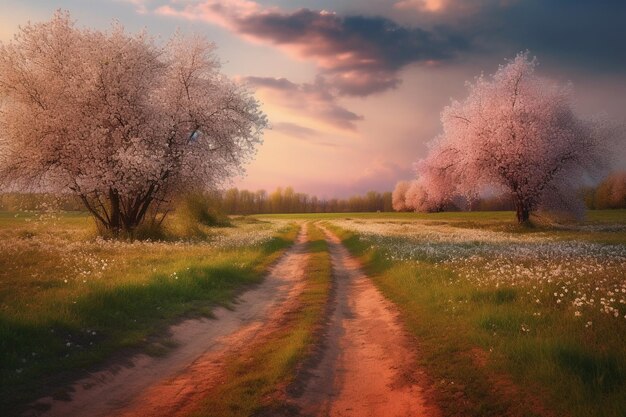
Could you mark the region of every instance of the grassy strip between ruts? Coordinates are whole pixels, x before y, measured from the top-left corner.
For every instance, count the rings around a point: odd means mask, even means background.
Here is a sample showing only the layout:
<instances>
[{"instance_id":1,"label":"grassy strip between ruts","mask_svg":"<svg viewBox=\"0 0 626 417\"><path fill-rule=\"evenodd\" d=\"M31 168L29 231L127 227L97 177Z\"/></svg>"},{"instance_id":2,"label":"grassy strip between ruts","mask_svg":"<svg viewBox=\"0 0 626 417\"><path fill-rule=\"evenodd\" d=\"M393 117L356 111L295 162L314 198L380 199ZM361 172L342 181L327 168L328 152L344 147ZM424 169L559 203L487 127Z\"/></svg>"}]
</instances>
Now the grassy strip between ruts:
<instances>
[{"instance_id":1,"label":"grassy strip between ruts","mask_svg":"<svg viewBox=\"0 0 626 417\"><path fill-rule=\"evenodd\" d=\"M28 298L18 303L26 309L22 310L15 307L0 314L0 408L5 416L16 413L20 406L75 377L75 373L101 362L123 348L140 348L152 354L163 354L172 343L168 341L149 337L158 334L172 322L186 316L201 315L209 316L214 305L228 305L244 286L260 282L267 269L295 240L299 227L292 223L261 245L203 252L197 249L193 254L185 255L184 249L173 250L172 255L163 254L163 262L155 261L153 272L144 277L136 277L131 273L126 281L122 278L77 285L70 299L59 289L52 288L49 293L40 292L33 308L29 309ZM172 274L165 273L170 267L179 271ZM126 270L119 270L121 276Z\"/></svg>"},{"instance_id":2,"label":"grassy strip between ruts","mask_svg":"<svg viewBox=\"0 0 626 417\"><path fill-rule=\"evenodd\" d=\"M534 317L513 288L478 289L457 279L455 272L441 265L422 261L415 263L389 260L381 250L374 249L356 234L331 226L351 252L362 261L367 272L383 293L399 307L407 327L416 337L416 345L420 353L419 365L425 369L430 379L429 390L446 416L622 416L626 407L623 338L608 326L594 328L592 333L576 331L572 325L573 319L545 308L539 317ZM532 332L520 331L520 323L529 323L537 329Z\"/></svg>"},{"instance_id":3,"label":"grassy strip between ruts","mask_svg":"<svg viewBox=\"0 0 626 417\"><path fill-rule=\"evenodd\" d=\"M257 415L282 415L279 410L284 406L284 393L288 385L294 381L298 368L311 353L315 339L315 333L325 318L324 312L329 298L331 286L331 263L323 233L314 224L309 224L308 260L305 272L305 288L299 297L297 310L285 317L285 322L275 331L262 340L257 341L249 348L228 360L223 383L211 391L197 412L192 415L196 417L239 417Z\"/></svg>"}]
</instances>

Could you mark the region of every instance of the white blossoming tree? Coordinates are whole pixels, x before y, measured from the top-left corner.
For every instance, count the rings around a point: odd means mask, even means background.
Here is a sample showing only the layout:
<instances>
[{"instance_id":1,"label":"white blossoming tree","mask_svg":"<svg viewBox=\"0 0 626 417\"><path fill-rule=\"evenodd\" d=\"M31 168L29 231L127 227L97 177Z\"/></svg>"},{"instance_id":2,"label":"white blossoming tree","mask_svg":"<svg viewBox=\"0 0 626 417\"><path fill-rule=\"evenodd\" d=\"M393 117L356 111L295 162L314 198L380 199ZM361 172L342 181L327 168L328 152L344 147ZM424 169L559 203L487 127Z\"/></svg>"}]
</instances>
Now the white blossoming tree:
<instances>
[{"instance_id":1,"label":"white blossoming tree","mask_svg":"<svg viewBox=\"0 0 626 417\"><path fill-rule=\"evenodd\" d=\"M528 222L530 213L540 207L558 204L557 209L567 210L575 206L570 200L578 197L574 191L581 183L584 176L600 172L605 165L610 130L604 123L581 120L575 113L570 86L560 84L535 74L536 62L524 52L503 66L490 78L480 77L468 85L470 93L465 100L452 102L442 113L443 133L432 143L429 155L417 164L419 174L428 196L439 203L456 195L460 195L471 201L484 188L499 188L513 196L519 223Z\"/></svg>"},{"instance_id":2,"label":"white blossoming tree","mask_svg":"<svg viewBox=\"0 0 626 417\"><path fill-rule=\"evenodd\" d=\"M214 45L199 37L187 38L177 35L162 47L144 33L129 36L119 24L107 32L78 28L71 20L69 14L58 11L50 22L25 25L11 42L0 45L0 178L14 187L71 191L80 198L101 229L116 235L122 232L130 233L149 216L156 221L162 203L174 192L190 187L211 187L240 171L243 165L253 154L267 123L258 103L250 93L221 74L213 52Z\"/></svg>"}]
</instances>

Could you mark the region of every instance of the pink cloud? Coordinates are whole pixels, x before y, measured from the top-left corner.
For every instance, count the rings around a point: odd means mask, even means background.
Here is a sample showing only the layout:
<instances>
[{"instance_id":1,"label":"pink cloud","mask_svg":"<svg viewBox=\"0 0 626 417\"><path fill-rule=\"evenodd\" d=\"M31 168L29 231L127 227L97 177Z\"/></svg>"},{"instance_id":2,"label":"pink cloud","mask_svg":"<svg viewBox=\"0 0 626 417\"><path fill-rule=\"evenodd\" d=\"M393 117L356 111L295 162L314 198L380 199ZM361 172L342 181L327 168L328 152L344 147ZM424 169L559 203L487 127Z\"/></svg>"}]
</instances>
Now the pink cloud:
<instances>
[{"instance_id":1,"label":"pink cloud","mask_svg":"<svg viewBox=\"0 0 626 417\"><path fill-rule=\"evenodd\" d=\"M399 0L392 6L396 9L404 11L415 11L419 13L441 14L452 15L469 15L478 13L482 10L489 8L505 8L516 4L520 0L477 0L473 1L457 0Z\"/></svg>"},{"instance_id":2,"label":"pink cloud","mask_svg":"<svg viewBox=\"0 0 626 417\"><path fill-rule=\"evenodd\" d=\"M229 0L228 2L212 1L208 1L185 5L182 8L167 4L156 8L155 13L165 16L179 17L189 20L200 20L216 24L229 29L237 29L233 23L240 19L263 12L261 6L256 2L245 0ZM178 2L173 2L173 4L181 4ZM138 2L143 0L134 0Z\"/></svg>"},{"instance_id":3,"label":"pink cloud","mask_svg":"<svg viewBox=\"0 0 626 417\"><path fill-rule=\"evenodd\" d=\"M449 1L447 0L402 0L393 5L394 7L400 9L412 9L421 11L434 12L440 12L448 5Z\"/></svg>"}]
</instances>

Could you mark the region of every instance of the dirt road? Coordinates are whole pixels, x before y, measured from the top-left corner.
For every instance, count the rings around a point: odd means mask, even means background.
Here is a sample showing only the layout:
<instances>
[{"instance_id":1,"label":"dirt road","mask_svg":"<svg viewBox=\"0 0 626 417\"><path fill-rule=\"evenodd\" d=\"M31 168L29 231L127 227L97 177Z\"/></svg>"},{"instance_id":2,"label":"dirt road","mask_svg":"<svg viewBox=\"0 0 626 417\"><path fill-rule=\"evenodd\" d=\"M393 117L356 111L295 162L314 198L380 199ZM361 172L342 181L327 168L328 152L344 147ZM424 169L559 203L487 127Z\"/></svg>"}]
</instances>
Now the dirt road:
<instances>
[{"instance_id":1,"label":"dirt road","mask_svg":"<svg viewBox=\"0 0 626 417\"><path fill-rule=\"evenodd\" d=\"M233 310L218 308L214 310L215 319L187 320L171 328L171 337L180 345L163 358L156 358L141 354L132 357L125 364L117 363L91 375L73 385L69 393L69 398L57 399L50 397L41 399L27 412L25 416L68 417L131 416L182 416L192 411L206 392L218 382L223 368L223 358L232 354L255 338L272 331L280 316L296 308L297 299L304 286L304 271L308 256L306 252L307 230L304 224L294 244L269 272L262 284L242 294Z\"/></svg>"},{"instance_id":2,"label":"dirt road","mask_svg":"<svg viewBox=\"0 0 626 417\"><path fill-rule=\"evenodd\" d=\"M186 416L193 412L201 401L223 378L225 359L243 350L254 339L261 340L281 324L280 318L298 308L298 295L304 290L308 238L305 224L300 232L295 243L271 270L262 284L244 293L233 310L219 308L215 310L215 319L187 320L171 328L171 336L180 345L163 358L156 358L141 354L92 374L74 384L67 399L43 398L25 415L53 417L96 417L105 416L128 417ZM428 403L416 380L415 354L409 337L403 329L393 305L382 296L336 236L324 228L332 260L334 287L326 330L322 336L320 356L306 378L302 378L298 398L292 398L289 415L297 414L298 408L302 416L361 417L398 417L439 416L438 411Z\"/></svg>"},{"instance_id":3,"label":"dirt road","mask_svg":"<svg viewBox=\"0 0 626 417\"><path fill-rule=\"evenodd\" d=\"M331 255L335 282L334 304L325 337L322 356L304 387L302 396L295 401L305 416L360 417L396 417L439 416L437 409L428 404L414 377L416 370L414 353L410 346L410 339L401 326L394 306L386 300L362 271L357 261L353 258L335 235L325 229Z\"/></svg>"}]
</instances>

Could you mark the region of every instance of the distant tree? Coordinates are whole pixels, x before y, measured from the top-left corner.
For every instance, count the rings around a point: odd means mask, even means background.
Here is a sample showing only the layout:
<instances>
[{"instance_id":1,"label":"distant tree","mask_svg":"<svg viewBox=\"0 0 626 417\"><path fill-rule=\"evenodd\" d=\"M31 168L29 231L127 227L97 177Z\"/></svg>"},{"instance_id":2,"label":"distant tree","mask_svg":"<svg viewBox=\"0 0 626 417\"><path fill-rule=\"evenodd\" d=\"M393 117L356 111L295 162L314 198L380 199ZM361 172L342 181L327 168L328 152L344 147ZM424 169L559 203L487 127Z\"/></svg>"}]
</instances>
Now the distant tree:
<instances>
[{"instance_id":1,"label":"distant tree","mask_svg":"<svg viewBox=\"0 0 626 417\"><path fill-rule=\"evenodd\" d=\"M543 205L557 204L565 209L574 205L566 200L578 197L577 193L569 192L580 185L585 174L597 174L604 165L609 134L606 124L582 120L575 114L570 85L561 85L535 74L537 62L525 52L503 66L489 79L481 76L469 85L469 95L465 100L452 102L442 113L443 133L432 144L430 154L419 165L420 175L425 178L427 193L437 199L461 194L471 201L485 187L498 187L503 191L509 192L513 198L518 222L528 222L530 213Z\"/></svg>"},{"instance_id":2,"label":"distant tree","mask_svg":"<svg viewBox=\"0 0 626 417\"><path fill-rule=\"evenodd\" d=\"M282 199L281 212L286 213L293 213L295 204L295 193L293 187L289 186L283 190Z\"/></svg>"},{"instance_id":3,"label":"distant tree","mask_svg":"<svg viewBox=\"0 0 626 417\"><path fill-rule=\"evenodd\" d=\"M23 26L12 42L0 45L0 94L2 106L0 116L0 178L20 188L69 190L78 196L101 228L115 234L125 231L130 233L163 203L171 193L185 188L212 187L240 170L244 162L252 156L267 122L257 102L247 91L221 74L215 57L213 44L199 37L186 38L176 35L164 46L158 46L147 34L128 35L119 24L109 32L77 28L67 13L57 12L50 22Z\"/></svg>"},{"instance_id":4,"label":"distant tree","mask_svg":"<svg viewBox=\"0 0 626 417\"><path fill-rule=\"evenodd\" d=\"M411 181L410 185L405 195L405 204L407 208L413 211L420 212L424 212L435 211L430 203L427 191L421 181L415 180Z\"/></svg>"},{"instance_id":5,"label":"distant tree","mask_svg":"<svg viewBox=\"0 0 626 417\"><path fill-rule=\"evenodd\" d=\"M312 196L310 199L310 212L319 212L323 211L323 210L319 202L319 200L317 196Z\"/></svg>"},{"instance_id":6,"label":"distant tree","mask_svg":"<svg viewBox=\"0 0 626 417\"><path fill-rule=\"evenodd\" d=\"M239 190L236 188L231 188L225 191L224 191L222 199L223 199L223 207L227 213L237 214L239 209Z\"/></svg>"},{"instance_id":7,"label":"distant tree","mask_svg":"<svg viewBox=\"0 0 626 417\"><path fill-rule=\"evenodd\" d=\"M339 204L338 199L334 198L327 201L323 204L324 210L323 208L323 212L328 212L332 213L335 212L339 212Z\"/></svg>"},{"instance_id":8,"label":"distant tree","mask_svg":"<svg viewBox=\"0 0 626 417\"><path fill-rule=\"evenodd\" d=\"M419 178L409 181L399 181L393 193L393 207L395 211L434 212L441 211L451 206L451 202L452 194L442 193L443 187L437 183L442 181L439 177L420 176ZM427 179L432 180L427 183Z\"/></svg>"},{"instance_id":9,"label":"distant tree","mask_svg":"<svg viewBox=\"0 0 626 417\"><path fill-rule=\"evenodd\" d=\"M393 211L392 202L392 192L388 191L382 194L383 205L382 210L384 212L391 212Z\"/></svg>"},{"instance_id":10,"label":"distant tree","mask_svg":"<svg viewBox=\"0 0 626 417\"><path fill-rule=\"evenodd\" d=\"M254 213L254 205L255 207L254 198L254 193L247 190L241 190L239 196L239 212L242 214L249 214Z\"/></svg>"},{"instance_id":11,"label":"distant tree","mask_svg":"<svg viewBox=\"0 0 626 417\"><path fill-rule=\"evenodd\" d=\"M269 211L272 213L283 213L284 208L283 205L283 192L281 187L279 187L269 195Z\"/></svg>"},{"instance_id":12,"label":"distant tree","mask_svg":"<svg viewBox=\"0 0 626 417\"><path fill-rule=\"evenodd\" d=\"M312 211L309 209L311 209L308 195L304 193L297 193L298 206L296 210L296 212L301 213L306 213Z\"/></svg>"},{"instance_id":13,"label":"distant tree","mask_svg":"<svg viewBox=\"0 0 626 417\"><path fill-rule=\"evenodd\" d=\"M594 206L598 209L609 209L626 208L626 172L623 171L611 173L596 189L594 199Z\"/></svg>"},{"instance_id":14,"label":"distant tree","mask_svg":"<svg viewBox=\"0 0 626 417\"><path fill-rule=\"evenodd\" d=\"M381 202L381 198L380 193L379 193L375 191L368 191L365 196L365 200L364 204L366 209L366 211L373 212L380 210Z\"/></svg>"},{"instance_id":15,"label":"distant tree","mask_svg":"<svg viewBox=\"0 0 626 417\"><path fill-rule=\"evenodd\" d=\"M268 212L267 203L267 192L264 190L257 190L255 193L256 209L256 213L264 213Z\"/></svg>"},{"instance_id":16,"label":"distant tree","mask_svg":"<svg viewBox=\"0 0 626 417\"><path fill-rule=\"evenodd\" d=\"M411 210L406 203L406 194L412 182L406 181L399 181L396 185L392 193L392 206L395 211L407 211Z\"/></svg>"}]
</instances>

